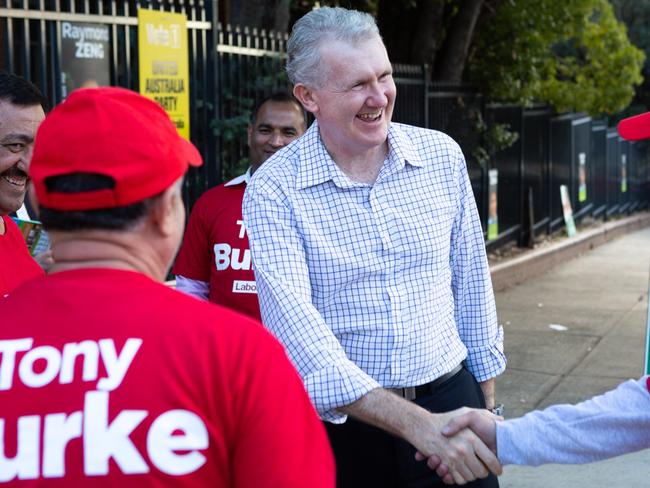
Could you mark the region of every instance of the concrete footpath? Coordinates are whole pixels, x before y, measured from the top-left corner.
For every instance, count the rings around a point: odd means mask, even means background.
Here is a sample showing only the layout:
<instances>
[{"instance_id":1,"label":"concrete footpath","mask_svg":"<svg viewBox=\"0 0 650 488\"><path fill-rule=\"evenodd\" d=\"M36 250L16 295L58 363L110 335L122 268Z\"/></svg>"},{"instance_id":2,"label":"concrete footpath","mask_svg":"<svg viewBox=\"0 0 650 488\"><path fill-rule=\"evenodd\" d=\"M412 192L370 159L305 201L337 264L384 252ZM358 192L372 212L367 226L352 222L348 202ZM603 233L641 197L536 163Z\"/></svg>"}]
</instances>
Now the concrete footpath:
<instances>
[{"instance_id":1,"label":"concrete footpath","mask_svg":"<svg viewBox=\"0 0 650 488\"><path fill-rule=\"evenodd\" d=\"M506 405L506 418L518 416L528 411L557 403L574 403L613 388L624 380L642 376L645 344L648 279L650 264L650 227L617 238L564 263L555 266L545 273L523 283L496 293L499 320L505 330L505 347L508 360L508 369L497 381L497 399ZM537 468L507 466L501 479L501 488L650 487L650 450L642 452L598 463L580 466L549 465Z\"/></svg>"}]
</instances>

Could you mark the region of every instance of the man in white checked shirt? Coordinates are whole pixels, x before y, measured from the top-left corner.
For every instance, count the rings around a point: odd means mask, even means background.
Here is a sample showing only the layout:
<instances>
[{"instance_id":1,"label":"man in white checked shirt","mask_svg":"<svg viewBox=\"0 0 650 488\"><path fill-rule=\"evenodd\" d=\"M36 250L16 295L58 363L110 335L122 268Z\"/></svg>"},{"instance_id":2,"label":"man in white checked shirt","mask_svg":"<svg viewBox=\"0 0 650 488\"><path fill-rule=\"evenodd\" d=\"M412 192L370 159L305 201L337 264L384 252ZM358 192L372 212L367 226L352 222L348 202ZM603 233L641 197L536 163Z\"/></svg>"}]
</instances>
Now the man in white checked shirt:
<instances>
[{"instance_id":1,"label":"man in white checked shirt","mask_svg":"<svg viewBox=\"0 0 650 488\"><path fill-rule=\"evenodd\" d=\"M255 174L244 198L244 217L250 236L263 321L287 348L321 417L325 420L336 457L338 484L343 487L439 487L441 480L414 457L416 448L425 455L439 454L459 484L489 475L485 465L498 474L501 470L492 453L468 430L450 441L439 434L447 416L430 412L446 412L462 406L494 407L493 379L505 369L502 331L498 325L481 227L461 150L453 140L441 133L390 122L396 93L391 65L372 16L339 8L324 8L312 11L296 23L289 41L287 71L297 98L317 119L304 136L274 155ZM493 487L499 484L493 475L467 486Z\"/></svg>"}]
</instances>

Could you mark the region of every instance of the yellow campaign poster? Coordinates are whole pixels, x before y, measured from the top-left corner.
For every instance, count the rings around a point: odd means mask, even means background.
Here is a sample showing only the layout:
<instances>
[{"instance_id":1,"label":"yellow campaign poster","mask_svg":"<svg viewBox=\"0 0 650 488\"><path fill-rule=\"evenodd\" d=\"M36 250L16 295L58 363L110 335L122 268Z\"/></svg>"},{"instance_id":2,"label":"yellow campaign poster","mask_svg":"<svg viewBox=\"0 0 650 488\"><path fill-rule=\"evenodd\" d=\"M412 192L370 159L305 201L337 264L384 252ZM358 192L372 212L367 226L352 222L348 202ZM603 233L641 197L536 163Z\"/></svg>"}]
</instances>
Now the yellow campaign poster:
<instances>
[{"instance_id":1,"label":"yellow campaign poster","mask_svg":"<svg viewBox=\"0 0 650 488\"><path fill-rule=\"evenodd\" d=\"M140 94L156 101L163 107L175 124L180 135L189 140L190 131L189 120L189 77L188 44L186 16L182 14L142 9L138 9L138 37Z\"/></svg>"}]
</instances>

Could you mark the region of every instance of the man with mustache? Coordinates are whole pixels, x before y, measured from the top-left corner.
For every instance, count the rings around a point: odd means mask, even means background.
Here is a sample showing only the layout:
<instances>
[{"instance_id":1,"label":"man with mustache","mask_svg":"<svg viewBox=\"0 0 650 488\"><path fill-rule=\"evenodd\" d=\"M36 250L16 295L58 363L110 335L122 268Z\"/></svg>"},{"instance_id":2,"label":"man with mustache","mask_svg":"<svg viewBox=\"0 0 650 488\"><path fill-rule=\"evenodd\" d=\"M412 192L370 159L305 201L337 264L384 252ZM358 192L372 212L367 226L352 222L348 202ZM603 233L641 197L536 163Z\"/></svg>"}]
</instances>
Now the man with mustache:
<instances>
[{"instance_id":1,"label":"man with mustache","mask_svg":"<svg viewBox=\"0 0 650 488\"><path fill-rule=\"evenodd\" d=\"M0 300L20 284L34 277L42 275L43 271L30 255L27 246L19 229L9 214L18 210L23 204L29 179L28 172L35 135L38 127L44 118L44 110L45 100L39 89L26 80L13 74L0 71Z\"/></svg>"}]
</instances>

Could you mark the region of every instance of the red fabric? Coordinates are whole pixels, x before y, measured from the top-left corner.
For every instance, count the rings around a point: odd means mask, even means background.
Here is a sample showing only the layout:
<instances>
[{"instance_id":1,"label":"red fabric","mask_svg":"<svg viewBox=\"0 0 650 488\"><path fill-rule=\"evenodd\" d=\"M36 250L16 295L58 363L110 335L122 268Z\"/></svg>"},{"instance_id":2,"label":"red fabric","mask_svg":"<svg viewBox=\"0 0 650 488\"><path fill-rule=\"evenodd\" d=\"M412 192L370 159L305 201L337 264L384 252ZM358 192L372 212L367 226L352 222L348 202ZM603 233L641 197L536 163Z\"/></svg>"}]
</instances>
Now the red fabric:
<instances>
[{"instance_id":1,"label":"red fabric","mask_svg":"<svg viewBox=\"0 0 650 488\"><path fill-rule=\"evenodd\" d=\"M7 465L2 455L12 460L17 452L17 428L21 428L21 442L42 439L34 454L19 448L21 477L39 479L12 483L21 486L71 487L93 486L146 487L334 487L334 463L325 432L299 379L278 342L257 323L241 315L176 292L137 273L116 270L86 269L58 273L31 281L0 302L0 348L2 355L0 382L0 435L4 435L4 451L0 450L0 482L15 478L15 464ZM12 366L7 345L33 339L33 344L20 349ZM112 366L117 357L125 366L122 382ZM194 427L179 427L178 418L194 418ZM98 465L107 469L90 478L84 473ZM62 477L43 477L47 467L51 476L59 466ZM62 431L72 440L61 450ZM136 348L130 361L125 353L135 343ZM198 447L202 431L205 435L205 448ZM168 474L185 466L186 473ZM86 354L71 355L83 347ZM195 468L186 467L198 459ZM108 393L97 390L113 387ZM107 404L106 414L99 407Z\"/></svg>"},{"instance_id":2,"label":"red fabric","mask_svg":"<svg viewBox=\"0 0 650 488\"><path fill-rule=\"evenodd\" d=\"M650 392L650 376L648 376L647 380L646 378L646 383L648 391Z\"/></svg>"},{"instance_id":3,"label":"red fabric","mask_svg":"<svg viewBox=\"0 0 650 488\"><path fill-rule=\"evenodd\" d=\"M243 229L242 204L246 183L229 186L222 185L206 191L196 203L190 216L184 239L173 269L174 274L209 283L209 300L261 320L255 284L255 279L249 247L248 237Z\"/></svg>"},{"instance_id":4,"label":"red fabric","mask_svg":"<svg viewBox=\"0 0 650 488\"><path fill-rule=\"evenodd\" d=\"M6 230L4 235L0 235L0 299L24 282L33 278L45 274L42 269L31 256L24 239L20 230L11 217L6 216L2 216Z\"/></svg>"},{"instance_id":5,"label":"red fabric","mask_svg":"<svg viewBox=\"0 0 650 488\"><path fill-rule=\"evenodd\" d=\"M30 166L30 173L40 205L59 210L89 210L126 206L156 195L169 187L187 171L189 165L199 166L203 163L200 153L191 143L180 136L173 122L159 104L132 91L114 86L76 90L61 104L54 108L39 127ZM115 186L111 189L73 193L48 192L45 182L48 177L78 172L99 174L113 178Z\"/></svg>"}]
</instances>

